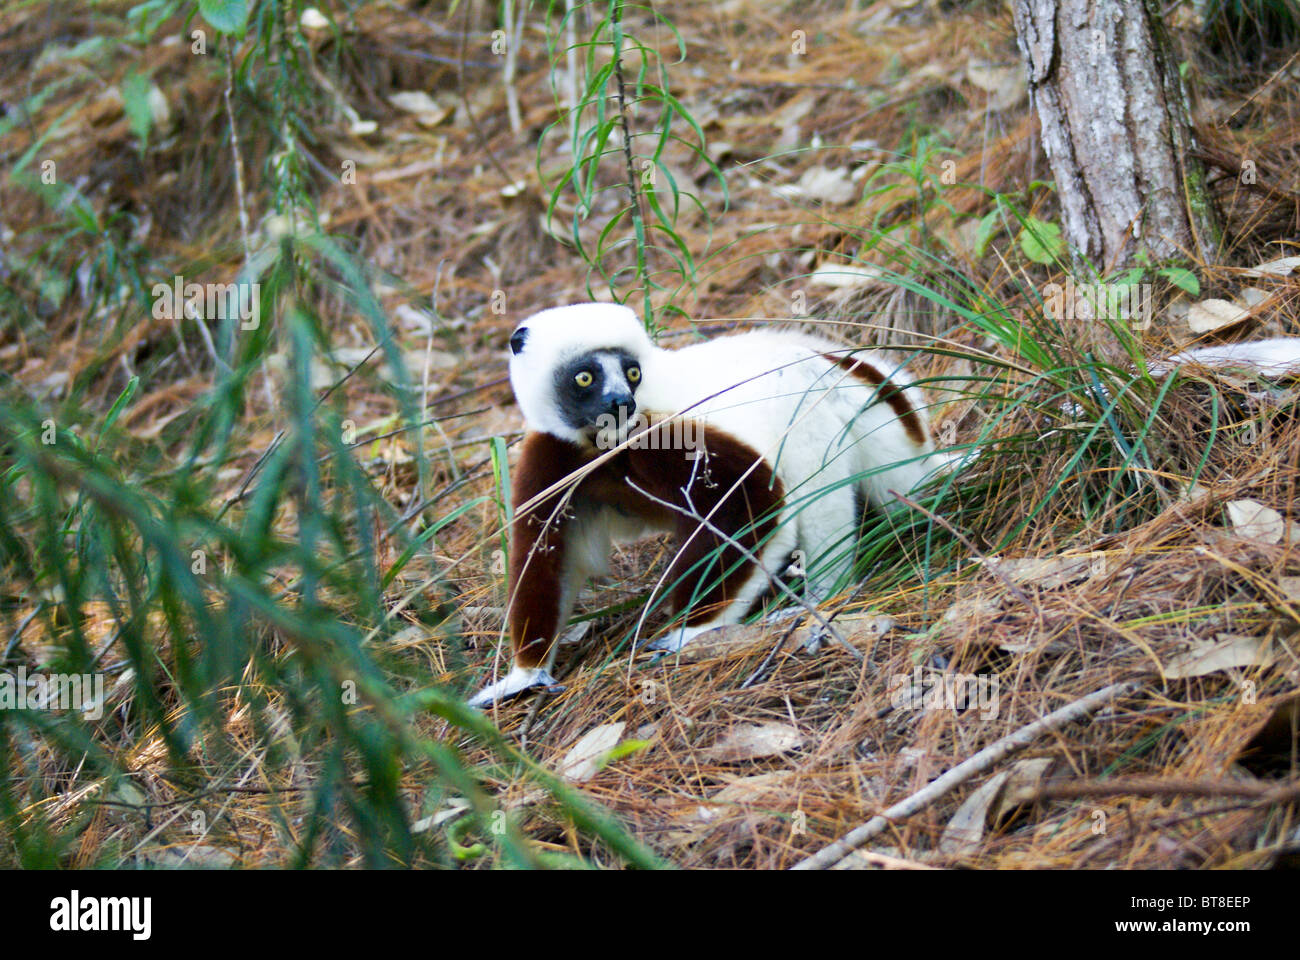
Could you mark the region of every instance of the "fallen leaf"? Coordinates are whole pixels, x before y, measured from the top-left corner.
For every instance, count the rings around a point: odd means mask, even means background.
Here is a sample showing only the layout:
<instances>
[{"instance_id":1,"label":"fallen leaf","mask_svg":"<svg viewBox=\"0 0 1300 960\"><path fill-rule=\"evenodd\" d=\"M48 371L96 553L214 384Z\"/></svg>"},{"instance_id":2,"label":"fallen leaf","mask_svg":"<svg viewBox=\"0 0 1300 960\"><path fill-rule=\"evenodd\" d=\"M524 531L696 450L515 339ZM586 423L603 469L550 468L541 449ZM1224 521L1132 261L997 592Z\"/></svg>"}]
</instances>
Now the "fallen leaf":
<instances>
[{"instance_id":1,"label":"fallen leaf","mask_svg":"<svg viewBox=\"0 0 1300 960\"><path fill-rule=\"evenodd\" d=\"M940 853L958 856L968 855L978 848L987 824L989 808L1001 792L1004 785L1011 776L1011 770L998 773L980 787L963 802L946 826L939 842Z\"/></svg>"},{"instance_id":2,"label":"fallen leaf","mask_svg":"<svg viewBox=\"0 0 1300 960\"><path fill-rule=\"evenodd\" d=\"M986 617L1001 613L1006 600L1004 595L989 597L970 597L959 600L953 603L940 618L940 623L951 623L970 620L981 616Z\"/></svg>"},{"instance_id":3,"label":"fallen leaf","mask_svg":"<svg viewBox=\"0 0 1300 960\"><path fill-rule=\"evenodd\" d=\"M798 183L799 191L808 198L836 205L842 205L850 203L857 198L859 189L852 181L848 171L842 168L833 170L820 165L815 165L804 172Z\"/></svg>"},{"instance_id":4,"label":"fallen leaf","mask_svg":"<svg viewBox=\"0 0 1300 960\"><path fill-rule=\"evenodd\" d=\"M1025 558L986 558L983 565L999 572L1015 583L1033 585L1045 589L1050 589L1087 578L1097 572L1094 568L1097 560L1092 556L1071 556L1067 557Z\"/></svg>"},{"instance_id":5,"label":"fallen leaf","mask_svg":"<svg viewBox=\"0 0 1300 960\"><path fill-rule=\"evenodd\" d=\"M573 782L585 782L595 776L599 768L597 763L617 745L626 726L625 721L599 725L586 733L568 752L558 766L557 771L560 775Z\"/></svg>"},{"instance_id":6,"label":"fallen leaf","mask_svg":"<svg viewBox=\"0 0 1300 960\"><path fill-rule=\"evenodd\" d=\"M1247 287L1240 290L1240 295L1246 306L1252 309L1267 300L1272 295L1265 291L1255 287Z\"/></svg>"},{"instance_id":7,"label":"fallen leaf","mask_svg":"<svg viewBox=\"0 0 1300 960\"><path fill-rule=\"evenodd\" d=\"M749 813L748 808L762 801L783 802L789 797L791 772L779 771L740 778L732 781L688 813L675 817L670 828L664 833L664 840L675 846L687 846L699 840L719 823Z\"/></svg>"},{"instance_id":8,"label":"fallen leaf","mask_svg":"<svg viewBox=\"0 0 1300 960\"><path fill-rule=\"evenodd\" d=\"M778 755L798 749L803 745L804 739L795 728L786 723L770 722L759 724L742 724L734 727L716 741L713 746L701 751L701 757L706 760L723 763L727 763Z\"/></svg>"},{"instance_id":9,"label":"fallen leaf","mask_svg":"<svg viewBox=\"0 0 1300 960\"><path fill-rule=\"evenodd\" d=\"M430 829L452 819L457 819L464 815L471 810L472 805L467 799L460 797L452 797L447 802L446 807L425 818L420 819L411 825L411 833L417 833L426 832Z\"/></svg>"},{"instance_id":10,"label":"fallen leaf","mask_svg":"<svg viewBox=\"0 0 1300 960\"><path fill-rule=\"evenodd\" d=\"M1249 317L1249 310L1229 301L1218 299L1207 299L1191 306L1187 315L1187 322L1192 332L1199 334L1223 328L1237 323Z\"/></svg>"},{"instance_id":11,"label":"fallen leaf","mask_svg":"<svg viewBox=\"0 0 1300 960\"><path fill-rule=\"evenodd\" d=\"M1010 598L1003 592L991 597L983 596L963 598L953 603L940 618L938 625L938 634L941 639L952 639L968 636L974 631L983 630L987 631L991 623L1004 612L1004 606Z\"/></svg>"},{"instance_id":12,"label":"fallen leaf","mask_svg":"<svg viewBox=\"0 0 1300 960\"><path fill-rule=\"evenodd\" d=\"M1165 679L1183 679L1200 676L1235 668L1270 665L1274 658L1271 639L1221 633L1213 641L1193 640L1189 641L1190 650L1171 658L1167 664L1162 665L1162 673Z\"/></svg>"},{"instance_id":13,"label":"fallen leaf","mask_svg":"<svg viewBox=\"0 0 1300 960\"><path fill-rule=\"evenodd\" d=\"M1261 264L1254 268L1244 271L1245 276L1255 277L1274 276L1284 277L1289 275L1300 266L1300 256L1292 256L1278 259Z\"/></svg>"},{"instance_id":14,"label":"fallen leaf","mask_svg":"<svg viewBox=\"0 0 1300 960\"><path fill-rule=\"evenodd\" d=\"M840 627L847 641L853 643L877 639L887 634L897 627L898 623L896 619L887 615L875 614L863 614L859 615L841 615L831 623Z\"/></svg>"},{"instance_id":15,"label":"fallen leaf","mask_svg":"<svg viewBox=\"0 0 1300 960\"><path fill-rule=\"evenodd\" d=\"M790 781L792 774L788 770L742 777L730 782L710 798L712 803L731 805L740 805L753 804L763 797L771 797L786 798L790 792Z\"/></svg>"},{"instance_id":16,"label":"fallen leaf","mask_svg":"<svg viewBox=\"0 0 1300 960\"><path fill-rule=\"evenodd\" d=\"M1186 320L1191 309L1191 304L1186 300L1179 298L1169 303L1165 309L1164 318L1167 324L1172 324L1180 323Z\"/></svg>"},{"instance_id":17,"label":"fallen leaf","mask_svg":"<svg viewBox=\"0 0 1300 960\"><path fill-rule=\"evenodd\" d=\"M1284 534L1286 522L1281 514L1252 499L1243 499L1227 502L1226 507L1228 516L1234 531L1238 536L1268 544L1275 544L1281 541Z\"/></svg>"},{"instance_id":18,"label":"fallen leaf","mask_svg":"<svg viewBox=\"0 0 1300 960\"><path fill-rule=\"evenodd\" d=\"M998 801L998 806L992 821L995 824L1002 822L1014 809L1031 801L1036 797L1056 762L1053 757L1025 759L1017 761Z\"/></svg>"}]
</instances>

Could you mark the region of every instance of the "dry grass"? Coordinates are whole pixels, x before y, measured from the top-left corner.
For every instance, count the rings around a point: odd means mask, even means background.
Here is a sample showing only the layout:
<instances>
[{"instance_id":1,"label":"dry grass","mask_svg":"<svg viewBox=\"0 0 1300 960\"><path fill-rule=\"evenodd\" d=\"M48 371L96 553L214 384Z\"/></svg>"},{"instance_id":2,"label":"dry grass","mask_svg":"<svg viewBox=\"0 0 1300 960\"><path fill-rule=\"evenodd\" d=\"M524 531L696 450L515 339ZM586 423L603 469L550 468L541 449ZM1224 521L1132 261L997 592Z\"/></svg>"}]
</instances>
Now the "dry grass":
<instances>
[{"instance_id":1,"label":"dry grass","mask_svg":"<svg viewBox=\"0 0 1300 960\"><path fill-rule=\"evenodd\" d=\"M552 700L506 706L493 717L552 768L593 726L617 722L644 744L582 785L668 862L693 867L786 868L1014 729L1118 679L1142 682L1142 691L1026 750L1021 796L991 802L981 838L940 843L973 782L876 838L873 865L1017 867L1265 867L1298 842L1296 805L1220 797L1203 785L1295 778L1300 608L1295 492L1300 444L1293 389L1212 373L1184 378L1157 407L1141 392L1129 423L1153 417L1148 456L1124 482L1114 457L1051 493L1079 445L1047 383L1025 388L1022 359L933 303L890 284L819 297L805 278L840 254L911 272L926 234L951 242L930 278L953 272L1018 318L1030 315L1040 282L1004 232L977 258L961 224L989 210L988 190L1012 195L1049 176L1026 101L991 111L988 92L969 82L969 60L1016 63L1013 28L1002 6L819 5L805 14L734 0L673 8L689 57L668 74L727 169L730 207L700 161L676 147L666 160L714 216L683 215L678 232L702 258L698 284L672 301L710 329L791 316L791 297L804 290L816 318L871 322L837 329L843 339L901 341L914 332L990 362L933 354L916 362L930 376L997 376L981 398L942 394L934 417L988 450L948 502L951 521L982 550L1017 557L1087 557L1084 573L1058 586L1007 581L961 553L944 530L907 530L839 616L861 660L832 645L811 656L783 642L785 626L743 628L727 648L654 664L626 652L649 581L667 564L666 544L652 540L619 553L614 577L592 586L579 605L595 622L581 649L560 654L567 692ZM522 143L508 127L497 63L484 53L491 24L474 10L463 82L480 130L457 102L460 24L374 5L362 7L343 45L314 35L320 113L309 142L321 224L408 288L384 291L431 416L456 416L426 433L430 472L419 490L409 433L373 441L361 459L383 496L401 510L425 497L434 515L494 492L488 440L523 430L505 378L503 343L514 323L538 307L587 298L585 267L540 224L546 201L535 168L535 138L555 117L540 34L533 30L517 84L528 135ZM103 31L97 12L31 5L0 20L1 101L10 105L49 88L41 122L70 110L53 142L63 179L81 183L99 212L128 211L151 266L203 263L212 280L232 277L242 258L219 70L178 43L152 45L149 65L172 104L172 132L143 156L102 78L114 68L39 55ZM254 723L244 690L227 701L228 762L176 774L156 730L128 728L106 747L133 776L113 797L48 754L39 796L50 823L84 821L70 863L87 867L105 854L258 866L284 863L321 762L285 740L295 705L271 687L256 691L284 721L271 730ZM140 446L176 458L185 440L168 427L208 390L213 373L202 343L174 335L172 322L137 314L102 337L72 296L58 304L26 290L44 312L0 331L0 364L15 384L38 396L81 383L85 404L107 408L130 374L174 349L121 423ZM1222 264L1200 264L1204 297L1240 288L1242 268L1294 250L1300 204L1296 83L1243 83L1214 62L1198 60L1201 140L1212 163L1231 172L1249 154L1260 176L1254 186L1225 175L1216 185L1231 239ZM492 569L501 517L488 501L458 519L394 580L384 602L411 626L388 643L395 685L476 687L500 637L504 585ZM921 129L944 131L957 178L943 200L902 188L860 204L834 208L783 194L809 168L886 164ZM420 720L420 733L452 743L538 846L613 864L607 848L578 833L526 775L441 720ZM242 506L250 471L283 425L280 377L270 363L250 391L239 458L224 466L222 499ZM998 688L997 710L888 708L900 681L918 669L977 676ZM1165 680L1160 672L1189 647L1223 634L1268 638L1270 664ZM0 181L12 260L36 256L47 212L27 189ZM397 408L371 367L338 388L361 433L383 434ZM723 763L709 749L745 723L790 726L799 745L772 755ZM259 116L243 110L241 139L255 233L265 230L264 170L272 148ZM1243 332L1300 334L1300 284L1292 274ZM1035 792L1120 778L1180 783L1181 793L1049 799ZM400 604L438 572L460 613L457 632L429 630L417 604ZM1288 519L1276 543L1246 536L1226 520L1225 503L1253 498ZM406 769L400 782L414 819L441 810L451 793L422 769ZM394 91L429 90L449 109L446 123L426 128L387 101ZM338 301L321 305L334 347L371 348L365 327ZM435 295L444 326L428 336L397 311L410 295ZM1052 344L1072 364L1090 347L1117 357L1114 341L1077 329ZM125 665L102 611L85 610L92 632L111 677ZM6 167L46 130L22 118L0 140ZM65 638L36 624L21 648L34 664L48 662ZM1153 357L1188 339L1176 324L1158 324L1142 346ZM368 138L350 136L343 101L380 125ZM199 798L213 825L195 849L189 816ZM897 244L863 249L872 225L898 226ZM377 529L376 564L386 570L402 547ZM1026 199L1026 212L1050 219L1055 199L1042 189ZM329 180L346 160L358 163L357 187ZM77 275L77 246L45 261ZM789 56L792 29L810 33L807 56ZM1223 407L1205 465L1212 399ZM291 643L271 631L270 654L287 657ZM1197 473L1203 491L1180 501L1178 491ZM272 748L293 758L271 772L264 761ZM541 166L552 174L566 158L543 150ZM1253 416L1262 426L1246 442L1238 426ZM486 306L496 290L507 294L503 314ZM297 521L287 509L275 522L288 535ZM347 850L349 825L340 821L334 841ZM833 148L870 140L879 150Z\"/></svg>"}]
</instances>

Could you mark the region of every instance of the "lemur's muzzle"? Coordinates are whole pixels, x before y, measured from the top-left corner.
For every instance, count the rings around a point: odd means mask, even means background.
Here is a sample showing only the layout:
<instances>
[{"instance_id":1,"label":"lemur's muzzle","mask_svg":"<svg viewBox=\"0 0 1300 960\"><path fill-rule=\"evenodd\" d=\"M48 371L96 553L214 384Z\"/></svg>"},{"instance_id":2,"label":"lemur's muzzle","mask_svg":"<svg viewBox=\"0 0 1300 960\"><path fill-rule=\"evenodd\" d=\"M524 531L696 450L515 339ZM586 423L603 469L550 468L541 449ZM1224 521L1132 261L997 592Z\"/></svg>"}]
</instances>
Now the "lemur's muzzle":
<instances>
[{"instance_id":1,"label":"lemur's muzzle","mask_svg":"<svg viewBox=\"0 0 1300 960\"><path fill-rule=\"evenodd\" d=\"M626 392L620 393L610 393L603 396L602 400L606 410L610 415L630 420L636 412L636 402L631 393Z\"/></svg>"}]
</instances>

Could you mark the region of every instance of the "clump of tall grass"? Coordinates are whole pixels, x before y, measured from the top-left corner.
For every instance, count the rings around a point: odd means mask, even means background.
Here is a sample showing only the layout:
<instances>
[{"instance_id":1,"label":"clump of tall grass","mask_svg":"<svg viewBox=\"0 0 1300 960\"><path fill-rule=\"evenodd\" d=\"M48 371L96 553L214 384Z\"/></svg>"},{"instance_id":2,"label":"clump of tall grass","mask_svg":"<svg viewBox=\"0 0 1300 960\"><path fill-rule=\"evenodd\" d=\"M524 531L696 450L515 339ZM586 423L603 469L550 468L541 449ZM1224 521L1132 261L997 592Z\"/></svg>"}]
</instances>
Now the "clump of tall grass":
<instances>
[{"instance_id":1,"label":"clump of tall grass","mask_svg":"<svg viewBox=\"0 0 1300 960\"><path fill-rule=\"evenodd\" d=\"M0 567L5 581L3 671L98 677L104 698L84 710L0 709L0 861L24 867L129 864L142 848L129 834L103 844L97 817L105 810L142 814L159 807L185 815L181 844L233 844L229 826L215 817L231 799L253 790L276 845L249 861L285 865L449 865L484 857L520 866L568 865L569 859L539 852L481 783L485 773L462 759L463 744L486 743L499 770L518 772L542 785L564 816L627 863L652 867L657 861L606 814L506 741L490 722L433 681L426 667L387 642L407 625L399 609L456 648L454 595L436 570L396 605L391 596L395 575L436 548L440 534L468 510L433 490L422 451L424 420L388 319L372 291L374 276L357 255L316 229L298 131L308 128L314 104L284 4L256 5L248 47L231 80L235 114L263 92L279 138L265 191L273 206L268 228L249 247L235 286L256 308L251 324L232 312L183 322L212 323L212 386L155 441L142 441L120 427L137 398L139 378L129 380L107 412L97 412L78 389L57 401L33 399L11 381L0 387ZM312 364L332 347L320 305L338 301L361 318L392 375L379 382L416 454L417 495L403 512L394 508L367 472L342 391L314 386ZM263 381L271 393L278 430L250 462L250 393ZM87 219L69 241L116 269L139 269L115 254L114 236ZM243 25L220 20L226 4L211 25L237 35ZM147 267L131 288L146 303ZM100 361L81 381L114 375ZM230 467L243 465L238 489L230 488ZM55 208L78 218L75 201ZM104 322L91 303L87 322Z\"/></svg>"}]
</instances>

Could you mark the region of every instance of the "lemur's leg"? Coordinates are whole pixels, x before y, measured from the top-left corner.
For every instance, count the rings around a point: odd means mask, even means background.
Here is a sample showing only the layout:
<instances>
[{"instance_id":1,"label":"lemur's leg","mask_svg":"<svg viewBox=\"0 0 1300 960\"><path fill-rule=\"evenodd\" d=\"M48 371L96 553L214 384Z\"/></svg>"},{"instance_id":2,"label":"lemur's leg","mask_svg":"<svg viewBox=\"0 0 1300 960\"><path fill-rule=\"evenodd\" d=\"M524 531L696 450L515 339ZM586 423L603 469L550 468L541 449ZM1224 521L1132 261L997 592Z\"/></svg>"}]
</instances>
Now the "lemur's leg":
<instances>
[{"instance_id":1,"label":"lemur's leg","mask_svg":"<svg viewBox=\"0 0 1300 960\"><path fill-rule=\"evenodd\" d=\"M728 532L758 558L759 566L744 558L743 553L706 530L701 531L678 553L667 576L670 583L685 575L674 589L674 605L678 611L690 609L685 624L672 629L662 637L647 645L647 649L675 652L701 634L718 627L741 622L754 603L770 585L769 575L782 576L784 561L796 547L797 531L794 523L788 520L775 527L767 541L760 546L740 531ZM688 522L679 527L679 542L684 542L696 528L696 523ZM739 565L719 585L715 582L739 560ZM688 573L697 562L707 557L701 569Z\"/></svg>"},{"instance_id":2,"label":"lemur's leg","mask_svg":"<svg viewBox=\"0 0 1300 960\"><path fill-rule=\"evenodd\" d=\"M812 491L806 504L791 504L798 512L794 518L799 530L800 551L796 556L804 570L804 598L809 605L821 607L852 573L862 512L860 495L852 482L826 489ZM815 623L810 623L810 634L803 647L808 653L815 653L826 639L824 628ZM803 613L802 608L791 613Z\"/></svg>"},{"instance_id":3,"label":"lemur's leg","mask_svg":"<svg viewBox=\"0 0 1300 960\"><path fill-rule=\"evenodd\" d=\"M808 502L792 506L798 511L794 518L799 531L799 543L804 554L798 557L805 572L805 597L810 603L819 604L828 599L836 589L852 572L861 514L858 494L850 482L831 489L810 492Z\"/></svg>"}]
</instances>

